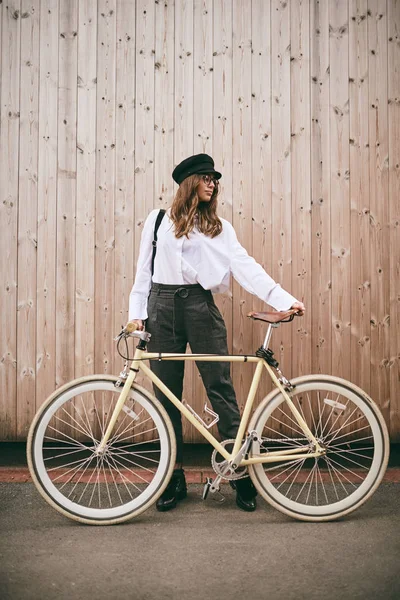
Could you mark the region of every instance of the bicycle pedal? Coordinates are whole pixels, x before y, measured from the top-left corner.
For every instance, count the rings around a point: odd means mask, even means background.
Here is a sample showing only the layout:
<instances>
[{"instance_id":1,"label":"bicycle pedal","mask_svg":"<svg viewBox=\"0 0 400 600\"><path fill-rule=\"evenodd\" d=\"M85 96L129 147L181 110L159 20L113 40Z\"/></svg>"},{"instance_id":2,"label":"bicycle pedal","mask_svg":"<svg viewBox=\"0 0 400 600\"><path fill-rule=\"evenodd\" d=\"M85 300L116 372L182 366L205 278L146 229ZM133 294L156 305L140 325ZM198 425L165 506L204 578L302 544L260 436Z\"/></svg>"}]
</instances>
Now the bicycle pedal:
<instances>
[{"instance_id":1,"label":"bicycle pedal","mask_svg":"<svg viewBox=\"0 0 400 600\"><path fill-rule=\"evenodd\" d=\"M213 496L213 500L219 503L221 503L225 501L225 497L220 491L219 484L215 485L215 484L211 478L207 478L206 482L203 489L202 499L205 500L208 496L209 492L211 492Z\"/></svg>"},{"instance_id":2,"label":"bicycle pedal","mask_svg":"<svg viewBox=\"0 0 400 600\"><path fill-rule=\"evenodd\" d=\"M212 480L211 478L207 478L206 482L203 488L202 499L205 501L208 495L212 484Z\"/></svg>"},{"instance_id":3,"label":"bicycle pedal","mask_svg":"<svg viewBox=\"0 0 400 600\"><path fill-rule=\"evenodd\" d=\"M213 501L217 502L218 503L224 503L226 498L225 497L219 490L215 490L212 497Z\"/></svg>"}]
</instances>

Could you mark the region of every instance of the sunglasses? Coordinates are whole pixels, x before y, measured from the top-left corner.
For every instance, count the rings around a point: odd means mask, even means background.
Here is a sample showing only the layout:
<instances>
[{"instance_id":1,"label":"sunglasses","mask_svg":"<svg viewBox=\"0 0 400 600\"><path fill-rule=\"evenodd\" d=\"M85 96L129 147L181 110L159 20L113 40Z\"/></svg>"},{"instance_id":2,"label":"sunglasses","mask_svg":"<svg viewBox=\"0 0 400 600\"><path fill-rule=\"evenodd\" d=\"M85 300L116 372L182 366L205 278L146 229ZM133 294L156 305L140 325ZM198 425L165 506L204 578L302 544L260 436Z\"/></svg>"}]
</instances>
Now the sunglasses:
<instances>
[{"instance_id":1,"label":"sunglasses","mask_svg":"<svg viewBox=\"0 0 400 600\"><path fill-rule=\"evenodd\" d=\"M210 175L203 175L201 176L203 181L206 185L211 185L209 184L214 183L215 188L216 187L220 184L219 183L218 179L215 178Z\"/></svg>"}]
</instances>

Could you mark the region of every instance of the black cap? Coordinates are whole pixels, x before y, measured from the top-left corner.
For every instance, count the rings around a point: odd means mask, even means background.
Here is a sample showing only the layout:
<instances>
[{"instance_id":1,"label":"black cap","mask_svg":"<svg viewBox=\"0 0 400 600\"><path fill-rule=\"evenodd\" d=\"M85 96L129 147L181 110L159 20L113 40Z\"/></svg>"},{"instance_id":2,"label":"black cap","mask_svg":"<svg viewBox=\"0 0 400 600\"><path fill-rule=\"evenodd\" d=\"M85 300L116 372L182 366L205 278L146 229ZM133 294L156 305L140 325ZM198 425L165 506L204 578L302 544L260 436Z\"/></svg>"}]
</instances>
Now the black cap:
<instances>
[{"instance_id":1,"label":"black cap","mask_svg":"<svg viewBox=\"0 0 400 600\"><path fill-rule=\"evenodd\" d=\"M212 174L216 179L220 179L223 175L214 169L214 161L211 156L204 154L198 154L193 156L192 156L185 159L176 166L172 174L174 181L180 185L184 179L194 174Z\"/></svg>"}]
</instances>

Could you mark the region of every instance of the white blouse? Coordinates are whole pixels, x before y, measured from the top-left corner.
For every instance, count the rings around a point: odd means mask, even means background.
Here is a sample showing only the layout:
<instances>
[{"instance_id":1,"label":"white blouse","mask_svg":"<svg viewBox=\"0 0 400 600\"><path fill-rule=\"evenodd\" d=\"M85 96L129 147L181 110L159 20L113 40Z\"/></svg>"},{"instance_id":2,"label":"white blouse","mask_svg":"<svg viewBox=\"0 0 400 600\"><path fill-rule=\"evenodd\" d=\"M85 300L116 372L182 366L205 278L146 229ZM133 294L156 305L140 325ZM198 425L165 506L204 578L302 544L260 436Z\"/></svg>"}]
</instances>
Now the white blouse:
<instances>
[{"instance_id":1,"label":"white blouse","mask_svg":"<svg viewBox=\"0 0 400 600\"><path fill-rule=\"evenodd\" d=\"M129 320L148 318L147 303L152 281L156 283L181 285L198 283L214 294L226 292L230 285L230 272L246 291L256 296L277 310L288 310L297 299L281 288L247 252L239 242L233 227L226 219L220 218L223 226L222 232L214 238L204 235L195 226L188 239L184 236L178 239L174 236L174 223L169 219L170 209L165 214L158 231L157 251L154 266L153 279L151 275L151 265L155 222L160 209L155 209L149 215L145 222L142 233L135 281L130 294L129 303Z\"/></svg>"}]
</instances>

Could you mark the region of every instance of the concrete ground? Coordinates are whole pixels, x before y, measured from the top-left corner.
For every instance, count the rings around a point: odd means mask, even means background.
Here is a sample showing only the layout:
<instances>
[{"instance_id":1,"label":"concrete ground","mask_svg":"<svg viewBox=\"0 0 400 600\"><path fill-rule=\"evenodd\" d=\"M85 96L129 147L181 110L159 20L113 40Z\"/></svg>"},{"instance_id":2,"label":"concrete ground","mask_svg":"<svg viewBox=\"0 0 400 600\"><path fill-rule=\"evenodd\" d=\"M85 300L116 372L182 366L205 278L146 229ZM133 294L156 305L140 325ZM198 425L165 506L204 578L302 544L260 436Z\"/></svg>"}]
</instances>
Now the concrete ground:
<instances>
[{"instance_id":1,"label":"concrete ground","mask_svg":"<svg viewBox=\"0 0 400 600\"><path fill-rule=\"evenodd\" d=\"M174 511L159 513L152 507L137 519L118 526L98 527L81 525L60 515L44 502L31 483L0 483L0 597L4 600L56 600L117 599L154 600L158 599L185 600L265 598L271 600L313 600L398 599L400 595L399 561L400 551L399 484L383 483L370 501L353 514L337 522L315 524L294 521L259 500L257 512L246 513L236 508L233 491L227 486L222 486L227 498L220 505L211 498L201 501L202 485L189 485L189 496Z\"/></svg>"},{"instance_id":2,"label":"concrete ground","mask_svg":"<svg viewBox=\"0 0 400 600\"><path fill-rule=\"evenodd\" d=\"M137 519L121 525L108 527L85 526L69 520L47 505L30 482L18 483L9 479L0 483L0 599L5 600L101 600L112 597L116 600L204 600L210 598L218 600L244 600L251 597L272 600L398 599L400 595L400 525L399 502L400 485L392 458L389 476L369 501L357 511L340 521L320 524L295 521L278 512L259 498L257 512L247 514L236 507L234 491L224 484L225 502L217 503L210 495L206 502L201 500L202 485L189 485L189 496L173 511L160 514L152 507ZM208 450L203 448L188 458L188 470L193 480L205 473ZM10 474L24 468L22 451L18 460L7 450L8 461L4 459L4 446L0 445L2 472Z\"/></svg>"}]
</instances>

